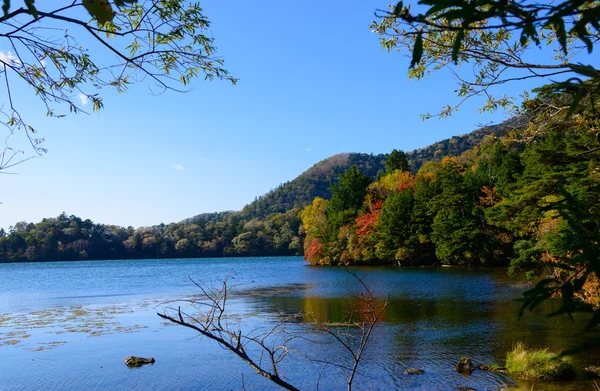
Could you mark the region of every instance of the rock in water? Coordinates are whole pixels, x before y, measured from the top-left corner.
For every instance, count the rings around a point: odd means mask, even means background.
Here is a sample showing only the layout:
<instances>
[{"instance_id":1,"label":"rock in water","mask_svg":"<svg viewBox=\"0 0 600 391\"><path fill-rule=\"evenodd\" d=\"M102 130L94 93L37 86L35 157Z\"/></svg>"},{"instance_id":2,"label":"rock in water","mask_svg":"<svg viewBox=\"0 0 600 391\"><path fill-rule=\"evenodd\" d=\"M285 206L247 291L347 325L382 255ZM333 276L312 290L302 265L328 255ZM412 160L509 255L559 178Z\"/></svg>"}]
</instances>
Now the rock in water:
<instances>
[{"instance_id":1,"label":"rock in water","mask_svg":"<svg viewBox=\"0 0 600 391\"><path fill-rule=\"evenodd\" d=\"M156 361L153 357L147 358L133 356L129 356L125 358L125 364L130 367L139 367L146 364L152 364Z\"/></svg>"},{"instance_id":2,"label":"rock in water","mask_svg":"<svg viewBox=\"0 0 600 391\"><path fill-rule=\"evenodd\" d=\"M406 375L419 375L424 373L424 370L417 368L409 368L404 371L405 376Z\"/></svg>"},{"instance_id":3,"label":"rock in water","mask_svg":"<svg viewBox=\"0 0 600 391\"><path fill-rule=\"evenodd\" d=\"M470 358L464 357L462 357L459 362L456 368L457 371L463 373L469 373L474 371L475 369L472 362Z\"/></svg>"},{"instance_id":4,"label":"rock in water","mask_svg":"<svg viewBox=\"0 0 600 391\"><path fill-rule=\"evenodd\" d=\"M462 391L478 391L475 389L470 387L458 385L457 388L457 390Z\"/></svg>"}]
</instances>

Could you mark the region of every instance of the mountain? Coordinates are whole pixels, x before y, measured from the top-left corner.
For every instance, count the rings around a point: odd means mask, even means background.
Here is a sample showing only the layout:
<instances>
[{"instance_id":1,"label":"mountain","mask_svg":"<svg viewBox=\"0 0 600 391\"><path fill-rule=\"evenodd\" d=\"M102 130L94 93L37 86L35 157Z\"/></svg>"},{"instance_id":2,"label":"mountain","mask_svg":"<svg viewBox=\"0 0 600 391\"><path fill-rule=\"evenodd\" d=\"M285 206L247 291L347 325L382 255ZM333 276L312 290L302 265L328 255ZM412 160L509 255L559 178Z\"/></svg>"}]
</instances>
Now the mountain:
<instances>
[{"instance_id":1,"label":"mountain","mask_svg":"<svg viewBox=\"0 0 600 391\"><path fill-rule=\"evenodd\" d=\"M315 197L329 199L331 185L337 182L341 174L354 165L366 175L374 179L380 171L385 170L385 161L387 154L342 153L330 157L317 163L296 178L279 186L266 194L257 198L251 203L244 207L240 214L246 219L257 218L262 219L273 213L283 213L294 208L302 208L312 202ZM509 120L497 125L482 127L470 133L457 136L437 142L427 147L415 150L407 153L409 165L414 174L425 163L429 161L440 161L445 156L458 156L464 152L480 144L486 136L498 137L504 134L515 125L515 120Z\"/></svg>"},{"instance_id":2,"label":"mountain","mask_svg":"<svg viewBox=\"0 0 600 391\"><path fill-rule=\"evenodd\" d=\"M376 177L379 171L384 169L385 154L373 155L358 153L340 153L319 162L293 180L283 184L264 195L259 197L253 202L243 208L242 212L243 217L258 218L263 218L273 213L282 213L295 207L303 207L309 204L316 197L329 198L331 194L329 189L332 184L338 181L340 175L353 165L357 166L364 174L372 178Z\"/></svg>"},{"instance_id":3,"label":"mountain","mask_svg":"<svg viewBox=\"0 0 600 391\"><path fill-rule=\"evenodd\" d=\"M319 162L296 178L261 196L238 212L231 211L200 214L177 223L163 224L135 229L99 224L73 216L61 215L55 218L48 218L36 224L22 222L18 223L7 233L0 229L0 261L32 261L96 259L167 258L288 255L301 254L303 249L303 237L299 212L316 197L330 198L330 188L348 168L355 166L366 175L374 179L383 170L387 155L383 154L341 153ZM500 125L478 129L474 132L445 140L407 154L411 169L416 172L427 161L439 161L445 156L459 155L481 143L487 137L498 137L510 127Z\"/></svg>"}]
</instances>

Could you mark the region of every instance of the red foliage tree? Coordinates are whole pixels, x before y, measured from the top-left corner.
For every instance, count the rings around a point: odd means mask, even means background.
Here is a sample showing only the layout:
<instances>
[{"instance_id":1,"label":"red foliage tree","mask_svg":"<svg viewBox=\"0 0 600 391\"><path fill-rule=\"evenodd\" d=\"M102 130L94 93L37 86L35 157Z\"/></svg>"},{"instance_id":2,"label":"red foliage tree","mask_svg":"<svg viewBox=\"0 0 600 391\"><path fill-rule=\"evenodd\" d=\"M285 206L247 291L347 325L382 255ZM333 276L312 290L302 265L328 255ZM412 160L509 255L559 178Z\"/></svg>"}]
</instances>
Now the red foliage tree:
<instances>
[{"instance_id":1,"label":"red foliage tree","mask_svg":"<svg viewBox=\"0 0 600 391\"><path fill-rule=\"evenodd\" d=\"M304 255L305 259L312 263L318 263L321 259L323 255L323 245L318 238L308 238L305 242L305 248Z\"/></svg>"},{"instance_id":2,"label":"red foliage tree","mask_svg":"<svg viewBox=\"0 0 600 391\"><path fill-rule=\"evenodd\" d=\"M374 231L375 227L383 206L383 201L379 200L374 203L370 205L369 212L363 213L358 217L356 219L356 233L359 238L362 238L370 235Z\"/></svg>"}]
</instances>

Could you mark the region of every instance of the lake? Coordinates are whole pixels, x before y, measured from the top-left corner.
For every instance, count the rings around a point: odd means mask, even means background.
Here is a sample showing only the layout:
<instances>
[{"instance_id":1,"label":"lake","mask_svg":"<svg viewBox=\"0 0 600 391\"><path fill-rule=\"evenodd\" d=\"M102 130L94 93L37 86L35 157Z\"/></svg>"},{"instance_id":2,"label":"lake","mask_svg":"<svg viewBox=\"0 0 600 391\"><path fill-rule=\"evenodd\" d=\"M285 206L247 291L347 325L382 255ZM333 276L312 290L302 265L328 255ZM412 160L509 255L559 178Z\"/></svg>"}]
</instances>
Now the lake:
<instances>
[{"instance_id":1,"label":"lake","mask_svg":"<svg viewBox=\"0 0 600 391\"><path fill-rule=\"evenodd\" d=\"M331 364L323 370L319 359L343 365L347 359L344 350L316 330L312 321L341 322L355 303L349 296L360 291L359 283L343 268L308 266L301 257L267 257L257 258L139 260L0 264L0 390L274 390L278 388L258 376L237 357L210 341L201 338L192 330L163 321L155 313L199 293L191 280L217 283L228 276L233 286L229 303L230 318L241 321L244 330L269 327L279 320L292 316L293 320L287 327L292 332L305 337L294 342L295 350L281 368L288 380L302 389L314 390L321 373L320 390L345 390L344 378ZM550 305L517 320L518 303L514 302L530 284L506 278L503 271L495 269L407 268L354 268L380 297L389 297L391 302L367 349L355 386L355 390L453 390L459 384L481 390L499 390L507 386L529 391L535 382L517 381L501 373L478 371L467 377L452 369L463 355L470 357L476 363L503 363L506 354L518 340L537 348L549 346L555 352L581 342L580 333L586 319L548 318L543 315ZM593 390L591 383L580 373L578 382L536 383L534 389L555 390ZM130 355L155 357L156 364L130 369L122 361ZM574 358L579 366L600 362L598 352ZM410 376L402 373L409 367L422 368L425 374Z\"/></svg>"}]
</instances>

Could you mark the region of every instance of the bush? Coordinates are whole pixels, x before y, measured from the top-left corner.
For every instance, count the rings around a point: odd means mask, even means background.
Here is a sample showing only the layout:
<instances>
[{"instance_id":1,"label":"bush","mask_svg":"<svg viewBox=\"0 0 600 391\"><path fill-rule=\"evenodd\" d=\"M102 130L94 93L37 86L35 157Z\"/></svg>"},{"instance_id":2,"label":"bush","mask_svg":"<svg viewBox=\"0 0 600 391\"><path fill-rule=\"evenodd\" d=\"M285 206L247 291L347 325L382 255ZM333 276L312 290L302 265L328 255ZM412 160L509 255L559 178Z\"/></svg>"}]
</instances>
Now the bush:
<instances>
[{"instance_id":1,"label":"bush","mask_svg":"<svg viewBox=\"0 0 600 391\"><path fill-rule=\"evenodd\" d=\"M570 359L559 357L555 354L548 351L548 348L537 350L527 350L526 346L521 343L517 343L513 350L507 354L506 366L510 374L521 377L543 379L549 380L556 379L566 379L574 377L574 367Z\"/></svg>"}]
</instances>

